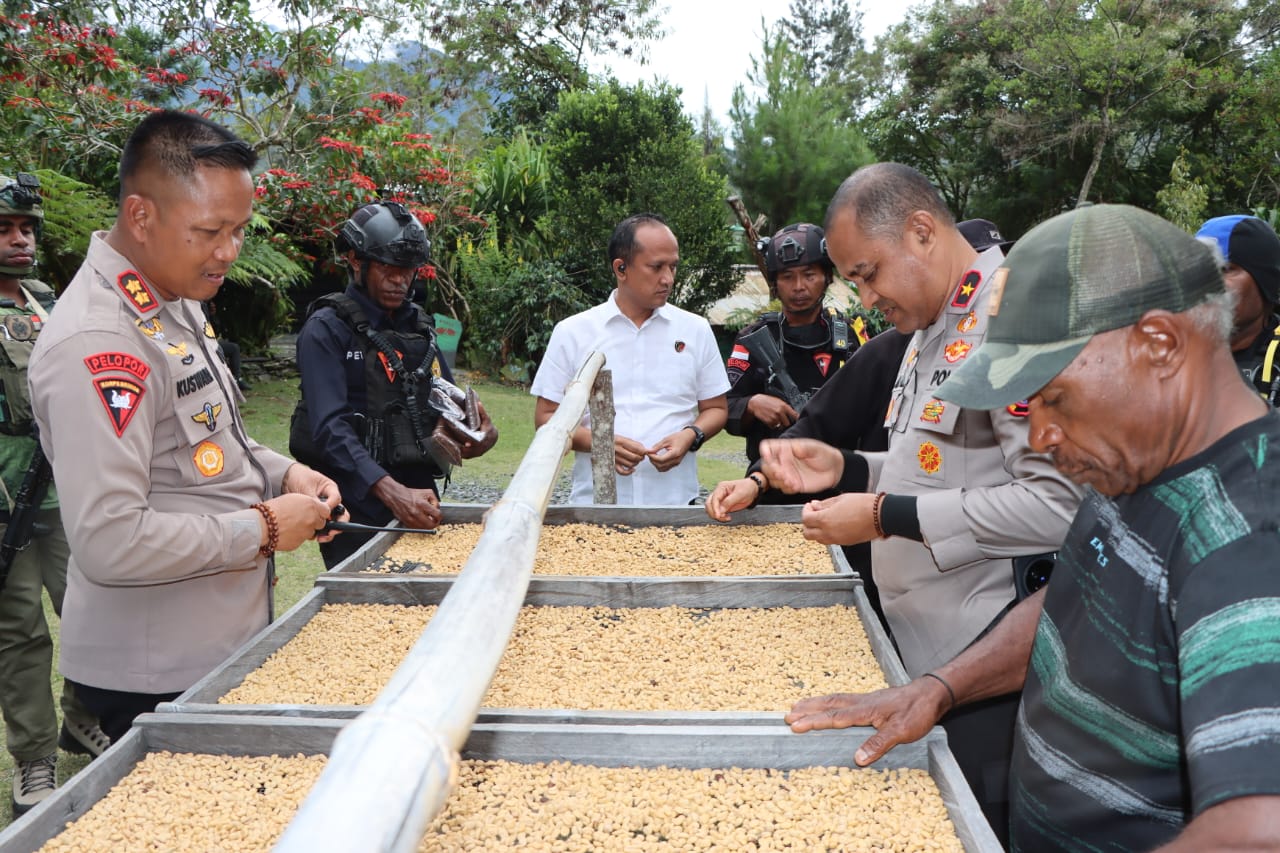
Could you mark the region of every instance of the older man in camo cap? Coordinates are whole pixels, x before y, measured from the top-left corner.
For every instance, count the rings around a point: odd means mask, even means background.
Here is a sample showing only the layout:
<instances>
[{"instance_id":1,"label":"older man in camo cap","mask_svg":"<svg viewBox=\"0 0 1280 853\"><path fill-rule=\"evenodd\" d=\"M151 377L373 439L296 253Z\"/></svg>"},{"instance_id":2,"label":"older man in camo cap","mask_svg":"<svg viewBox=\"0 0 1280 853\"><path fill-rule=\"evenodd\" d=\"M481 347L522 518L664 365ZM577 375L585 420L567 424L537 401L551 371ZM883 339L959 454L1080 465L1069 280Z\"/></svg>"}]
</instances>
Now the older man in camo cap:
<instances>
[{"instance_id":1,"label":"older man in camo cap","mask_svg":"<svg viewBox=\"0 0 1280 853\"><path fill-rule=\"evenodd\" d=\"M987 340L938 392L940 397L967 407L990 408L1024 400L1029 408L1031 445L1074 481L1092 486L1067 536L1049 586L1015 608L988 636L930 675L889 691L806 700L787 716L796 731L871 723L879 730L855 755L859 764L871 762L896 743L919 738L950 706L1022 689L1011 786L1011 841L1014 849L1257 850L1280 847L1280 662L1280 575L1273 564L1279 531L1280 419L1239 377L1228 346L1233 310L1214 255L1195 238L1150 213L1126 206L1098 205L1057 216L1022 237L999 272Z\"/></svg>"}]
</instances>

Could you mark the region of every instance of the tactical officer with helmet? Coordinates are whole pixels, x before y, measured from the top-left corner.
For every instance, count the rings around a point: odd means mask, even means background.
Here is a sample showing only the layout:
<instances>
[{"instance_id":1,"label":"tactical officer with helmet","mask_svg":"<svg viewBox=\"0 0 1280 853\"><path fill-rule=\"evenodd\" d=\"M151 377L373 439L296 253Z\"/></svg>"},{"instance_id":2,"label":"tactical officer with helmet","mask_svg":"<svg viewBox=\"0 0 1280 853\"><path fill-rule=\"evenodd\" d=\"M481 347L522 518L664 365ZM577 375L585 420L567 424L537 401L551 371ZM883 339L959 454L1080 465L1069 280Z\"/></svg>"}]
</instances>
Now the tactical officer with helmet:
<instances>
[{"instance_id":1,"label":"tactical officer with helmet","mask_svg":"<svg viewBox=\"0 0 1280 853\"><path fill-rule=\"evenodd\" d=\"M750 462L758 460L760 440L776 437L795 422L807 401L845 362L866 338L862 318L855 318L852 324L837 310L823 307L823 298L833 278L833 266L826 253L823 229L813 224L802 223L785 226L770 239L761 241L770 295L780 301L783 311L766 313L737 334L727 365L729 379L727 432L747 438L746 452Z\"/></svg>"},{"instance_id":2,"label":"tactical officer with helmet","mask_svg":"<svg viewBox=\"0 0 1280 853\"><path fill-rule=\"evenodd\" d=\"M27 365L39 331L53 306L54 292L32 276L36 266L35 254L44 215L36 176L20 173L15 180L0 174L0 486L3 490L0 554L0 704L7 731L7 747L14 760L13 813L17 817L54 792L57 749L97 756L110 744L96 720L74 695L74 686L64 681L61 699L64 723L60 732L51 687L53 646L42 603L42 589L47 590L55 611L60 615L65 591L69 548L48 466L36 440L27 383Z\"/></svg>"},{"instance_id":3,"label":"tactical officer with helmet","mask_svg":"<svg viewBox=\"0 0 1280 853\"><path fill-rule=\"evenodd\" d=\"M1213 218L1203 223L1196 236L1216 250L1222 263L1223 280L1236 299L1230 344L1234 359L1244 378L1274 408L1280 398L1280 316L1276 310L1280 297L1280 238L1268 223L1255 216L1231 215Z\"/></svg>"},{"instance_id":4,"label":"tactical officer with helmet","mask_svg":"<svg viewBox=\"0 0 1280 853\"><path fill-rule=\"evenodd\" d=\"M484 454L497 441L497 431L476 398L458 390L438 349L430 316L409 301L420 268L428 262L430 245L423 225L404 205L390 200L361 206L341 228L334 248L350 267L350 281L344 292L323 296L311 305L296 346L302 395L292 421L290 452L336 480L354 522L382 526L395 518L406 528L434 529L442 520L436 478L449 475L450 465ZM373 534L348 533L320 546L326 567L334 566L358 550Z\"/></svg>"}]
</instances>

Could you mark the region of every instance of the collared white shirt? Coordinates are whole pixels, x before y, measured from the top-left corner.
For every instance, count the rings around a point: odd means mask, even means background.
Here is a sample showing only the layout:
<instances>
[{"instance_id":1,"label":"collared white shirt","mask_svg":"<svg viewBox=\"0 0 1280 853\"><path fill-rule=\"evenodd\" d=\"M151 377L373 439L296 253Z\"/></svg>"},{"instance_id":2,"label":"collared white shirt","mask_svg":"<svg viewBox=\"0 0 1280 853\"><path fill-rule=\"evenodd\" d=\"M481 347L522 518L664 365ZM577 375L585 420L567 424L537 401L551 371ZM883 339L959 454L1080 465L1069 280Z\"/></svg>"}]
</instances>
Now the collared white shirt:
<instances>
[{"instance_id":1,"label":"collared white shirt","mask_svg":"<svg viewBox=\"0 0 1280 853\"><path fill-rule=\"evenodd\" d=\"M619 310L615 290L606 302L557 323L531 387L532 394L560 404L564 390L592 351L604 352L606 369L611 370L615 407L615 435L633 439L649 447L695 420L699 402L725 394L730 386L711 328L706 319L668 304L659 307L639 328ZM695 453L688 453L677 467L662 474L646 458L631 475L617 477L618 505L686 505L699 494ZM593 499L590 453L576 452L573 473L572 504L591 504ZM589 427L589 415L584 413L582 424Z\"/></svg>"}]
</instances>

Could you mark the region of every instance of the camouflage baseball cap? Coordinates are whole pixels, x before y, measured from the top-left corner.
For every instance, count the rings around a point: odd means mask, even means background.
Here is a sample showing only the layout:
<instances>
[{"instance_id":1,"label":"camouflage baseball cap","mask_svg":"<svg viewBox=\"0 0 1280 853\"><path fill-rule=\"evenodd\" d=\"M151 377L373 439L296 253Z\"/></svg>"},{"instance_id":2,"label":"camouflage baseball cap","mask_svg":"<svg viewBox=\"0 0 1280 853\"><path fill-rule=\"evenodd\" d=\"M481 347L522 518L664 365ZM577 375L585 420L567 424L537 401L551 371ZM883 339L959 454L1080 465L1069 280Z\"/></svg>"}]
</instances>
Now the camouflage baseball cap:
<instances>
[{"instance_id":1,"label":"camouflage baseball cap","mask_svg":"<svg viewBox=\"0 0 1280 853\"><path fill-rule=\"evenodd\" d=\"M935 393L938 398L972 409L994 409L1031 397L1062 371L1096 334L1131 325L1150 309L1184 312L1225 289L1213 251L1191 235L1154 214L1126 205L1089 205L1067 212L1038 225L1019 240L991 280L990 321L985 340Z\"/></svg>"}]
</instances>

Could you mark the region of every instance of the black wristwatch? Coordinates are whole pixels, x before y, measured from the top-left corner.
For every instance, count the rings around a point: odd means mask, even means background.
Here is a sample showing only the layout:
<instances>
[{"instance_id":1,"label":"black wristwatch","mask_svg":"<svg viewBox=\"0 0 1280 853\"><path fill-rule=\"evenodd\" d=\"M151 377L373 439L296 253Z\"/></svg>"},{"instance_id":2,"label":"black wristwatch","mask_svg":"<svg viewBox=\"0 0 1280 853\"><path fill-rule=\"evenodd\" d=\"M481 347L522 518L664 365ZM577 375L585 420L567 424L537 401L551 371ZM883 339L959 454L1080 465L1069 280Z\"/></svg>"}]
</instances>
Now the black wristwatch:
<instances>
[{"instance_id":1,"label":"black wristwatch","mask_svg":"<svg viewBox=\"0 0 1280 853\"><path fill-rule=\"evenodd\" d=\"M694 441L690 447L688 452L697 452L707 439L702 429L694 424L684 426L683 429L693 430L695 437Z\"/></svg>"}]
</instances>

